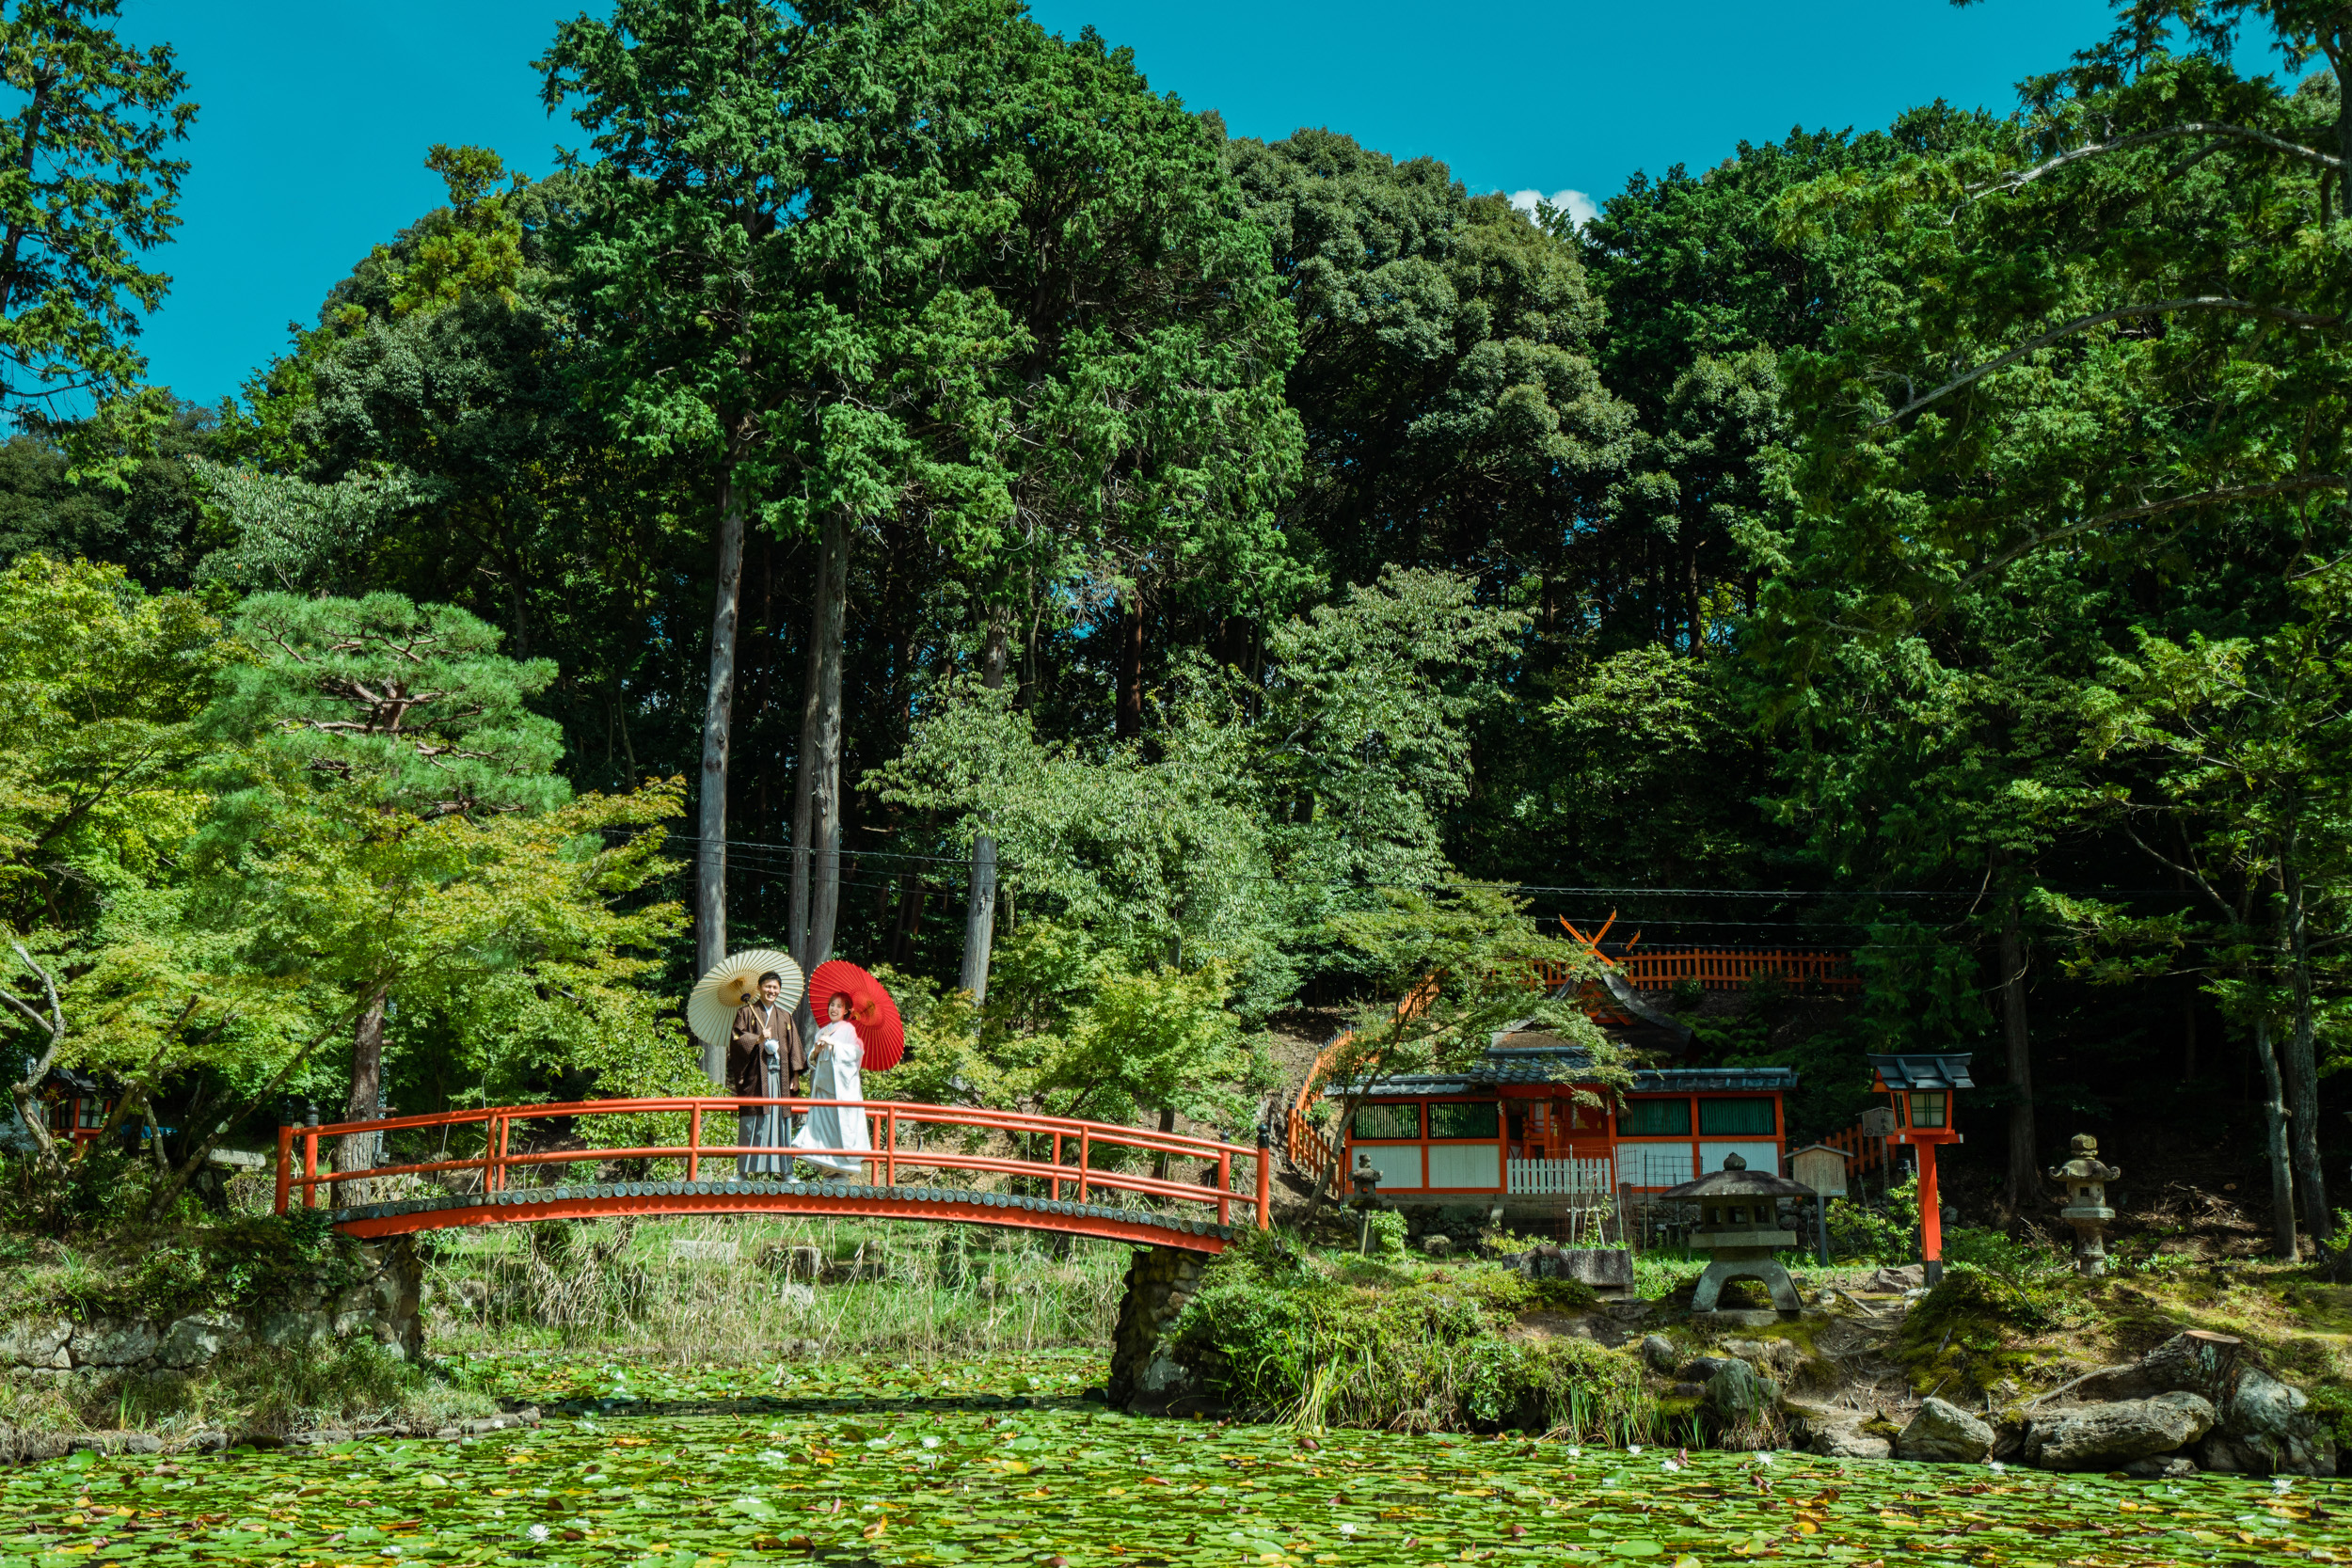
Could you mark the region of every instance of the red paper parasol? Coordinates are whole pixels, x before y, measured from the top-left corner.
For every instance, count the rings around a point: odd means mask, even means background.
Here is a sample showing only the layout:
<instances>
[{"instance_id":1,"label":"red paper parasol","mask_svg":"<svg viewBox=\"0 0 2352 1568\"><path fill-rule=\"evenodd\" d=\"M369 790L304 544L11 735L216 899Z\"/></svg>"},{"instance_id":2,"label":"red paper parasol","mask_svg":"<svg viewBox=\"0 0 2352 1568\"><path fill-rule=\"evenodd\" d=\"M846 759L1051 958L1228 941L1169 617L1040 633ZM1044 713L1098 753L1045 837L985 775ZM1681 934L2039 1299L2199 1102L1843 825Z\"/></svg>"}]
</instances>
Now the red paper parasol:
<instances>
[{"instance_id":1,"label":"red paper parasol","mask_svg":"<svg viewBox=\"0 0 2352 1568\"><path fill-rule=\"evenodd\" d=\"M808 978L807 1000L819 1029L828 1022L831 998L837 993L849 997L849 1018L856 1028L864 1047L863 1070L885 1071L898 1065L904 1056L904 1028L897 1006L880 981L868 973L847 961L835 959L820 964Z\"/></svg>"}]
</instances>

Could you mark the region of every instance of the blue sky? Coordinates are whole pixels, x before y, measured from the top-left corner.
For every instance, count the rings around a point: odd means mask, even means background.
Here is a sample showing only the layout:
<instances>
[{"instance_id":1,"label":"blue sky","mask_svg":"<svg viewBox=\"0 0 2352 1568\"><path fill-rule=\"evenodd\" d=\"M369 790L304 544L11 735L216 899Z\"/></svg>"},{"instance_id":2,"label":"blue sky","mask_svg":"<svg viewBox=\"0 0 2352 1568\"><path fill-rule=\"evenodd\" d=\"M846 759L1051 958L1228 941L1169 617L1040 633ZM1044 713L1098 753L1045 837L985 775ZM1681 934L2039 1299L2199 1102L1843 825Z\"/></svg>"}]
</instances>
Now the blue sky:
<instances>
[{"instance_id":1,"label":"blue sky","mask_svg":"<svg viewBox=\"0 0 2352 1568\"><path fill-rule=\"evenodd\" d=\"M1472 189L1606 197L1635 171L1718 163L1740 139L1774 139L1793 126L1871 127L1934 97L2007 111L2019 77L2056 67L2108 25L2105 0L1990 0L1962 10L1942 0L1687 0L1672 6L1561 0L1447 7L1383 0L1033 0L1047 27L1073 35L1088 24L1134 50L1155 87L1221 113L1233 135L1279 137L1302 125L1327 125L1395 155L1438 155ZM178 239L157 257L175 287L142 338L153 379L198 402L216 401L283 345L289 321L311 322L323 294L370 248L441 198L421 159L432 141L492 145L518 167L543 173L577 129L543 113L528 62L544 49L556 19L578 10L551 0L405 0L397 6L338 0L123 0L121 32L133 42L173 42L199 105Z\"/></svg>"}]
</instances>

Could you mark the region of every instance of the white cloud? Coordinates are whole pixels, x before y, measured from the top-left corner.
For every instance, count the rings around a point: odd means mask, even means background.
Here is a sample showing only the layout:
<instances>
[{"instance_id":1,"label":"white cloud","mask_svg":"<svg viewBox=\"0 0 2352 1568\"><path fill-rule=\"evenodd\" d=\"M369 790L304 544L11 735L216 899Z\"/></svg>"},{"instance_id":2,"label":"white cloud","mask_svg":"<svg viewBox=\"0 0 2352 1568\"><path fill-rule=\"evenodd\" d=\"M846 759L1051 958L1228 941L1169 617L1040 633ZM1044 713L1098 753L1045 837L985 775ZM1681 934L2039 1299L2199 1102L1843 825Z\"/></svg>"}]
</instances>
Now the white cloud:
<instances>
[{"instance_id":1,"label":"white cloud","mask_svg":"<svg viewBox=\"0 0 2352 1568\"><path fill-rule=\"evenodd\" d=\"M1540 202L1546 202L1566 213L1576 225L1581 226L1597 217L1597 206L1586 193L1572 189L1563 189L1547 195L1537 189L1530 188L1513 192L1510 197L1512 204L1534 216Z\"/></svg>"}]
</instances>

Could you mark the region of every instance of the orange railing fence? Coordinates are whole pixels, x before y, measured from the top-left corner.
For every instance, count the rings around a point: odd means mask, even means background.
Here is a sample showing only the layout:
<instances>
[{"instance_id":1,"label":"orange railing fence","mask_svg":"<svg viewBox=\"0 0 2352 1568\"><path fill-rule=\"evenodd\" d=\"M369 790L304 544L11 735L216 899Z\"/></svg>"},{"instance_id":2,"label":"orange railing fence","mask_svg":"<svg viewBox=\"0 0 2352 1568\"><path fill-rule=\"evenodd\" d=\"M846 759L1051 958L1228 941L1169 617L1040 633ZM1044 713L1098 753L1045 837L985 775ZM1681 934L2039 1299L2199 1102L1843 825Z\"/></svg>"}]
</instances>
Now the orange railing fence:
<instances>
[{"instance_id":1,"label":"orange railing fence","mask_svg":"<svg viewBox=\"0 0 2352 1568\"><path fill-rule=\"evenodd\" d=\"M1866 1132L1857 1125L1822 1135L1817 1142L1847 1152L1851 1158L1848 1169L1849 1177L1856 1179L1874 1171L1884 1173L1890 1164L1885 1137Z\"/></svg>"},{"instance_id":2,"label":"orange railing fence","mask_svg":"<svg viewBox=\"0 0 2352 1568\"><path fill-rule=\"evenodd\" d=\"M1320 1178L1323 1171L1336 1164L1337 1156L1332 1146L1311 1123L1308 1116L1324 1087L1330 1081L1356 1037L1353 1030L1343 1030L1324 1045L1282 1118L1281 1132L1285 1156L1292 1166L1312 1178ZM1399 1022L1409 1022L1427 1009L1438 993L1438 979L1435 974L1424 978L1399 1005L1394 1015Z\"/></svg>"},{"instance_id":3,"label":"orange railing fence","mask_svg":"<svg viewBox=\"0 0 2352 1568\"><path fill-rule=\"evenodd\" d=\"M507 1190L511 1178L569 1164L628 1160L680 1162L688 1182L701 1181L703 1162L746 1155L786 1158L798 1154L859 1159L878 1168L881 1186L897 1186L902 1168L953 1171L1034 1180L1058 1202L1068 1187L1082 1204L1101 1191L1180 1204L1213 1205L1219 1224L1228 1224L1235 1203L1253 1208L1260 1229L1270 1224L1269 1149L1071 1118L934 1104L799 1099L664 1098L493 1107L325 1125L281 1126L278 1137L275 1210L286 1213L298 1188L302 1207L318 1207L321 1191L347 1181L475 1172L485 1194ZM814 1106L866 1114L869 1148L776 1148L707 1140L705 1127L715 1116L731 1135L737 1112L771 1105L803 1115ZM353 1134L483 1125L480 1155L323 1172L318 1165L319 1141ZM608 1148L519 1149L513 1146L514 1124L555 1117L586 1118L650 1114L684 1115L690 1119L686 1143ZM1214 1187L1095 1164L1104 1149L1193 1161L1216 1169ZM1050 1159L1029 1159L925 1145L921 1132L944 1128L962 1142L974 1134L1004 1133L1051 1147ZM1253 1193L1233 1190L1237 1159L1253 1163Z\"/></svg>"}]
</instances>

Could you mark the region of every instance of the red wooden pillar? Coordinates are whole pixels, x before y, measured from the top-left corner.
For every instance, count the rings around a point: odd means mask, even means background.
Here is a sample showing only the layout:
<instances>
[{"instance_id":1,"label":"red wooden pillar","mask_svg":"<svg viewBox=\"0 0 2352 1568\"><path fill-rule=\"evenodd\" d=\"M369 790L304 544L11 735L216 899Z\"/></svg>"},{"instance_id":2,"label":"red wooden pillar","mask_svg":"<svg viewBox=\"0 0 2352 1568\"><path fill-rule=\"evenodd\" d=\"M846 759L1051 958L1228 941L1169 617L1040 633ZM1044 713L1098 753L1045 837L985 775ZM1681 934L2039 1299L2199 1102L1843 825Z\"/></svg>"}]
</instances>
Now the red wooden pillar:
<instances>
[{"instance_id":1,"label":"red wooden pillar","mask_svg":"<svg viewBox=\"0 0 2352 1568\"><path fill-rule=\"evenodd\" d=\"M1922 1255L1927 1281L1931 1285L1937 1283L1942 1275L1940 1203L1937 1185L1936 1143L1923 1140L1916 1145L1919 1166L1917 1196L1920 1211Z\"/></svg>"}]
</instances>

